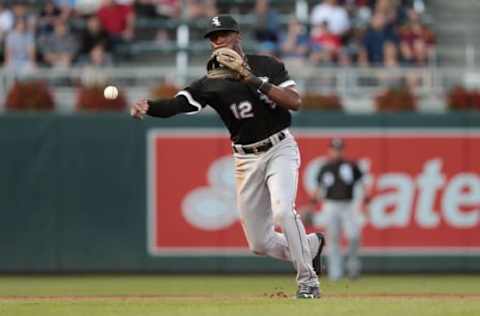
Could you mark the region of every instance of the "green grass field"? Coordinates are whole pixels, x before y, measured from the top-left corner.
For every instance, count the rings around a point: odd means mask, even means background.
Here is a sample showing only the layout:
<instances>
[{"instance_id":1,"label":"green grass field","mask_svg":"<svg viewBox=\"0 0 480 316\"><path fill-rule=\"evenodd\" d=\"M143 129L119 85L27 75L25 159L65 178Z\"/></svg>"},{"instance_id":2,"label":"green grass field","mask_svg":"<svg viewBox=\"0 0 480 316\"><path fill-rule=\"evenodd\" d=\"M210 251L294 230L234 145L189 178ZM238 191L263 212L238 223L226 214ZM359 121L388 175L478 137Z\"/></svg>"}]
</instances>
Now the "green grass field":
<instances>
[{"instance_id":1,"label":"green grass field","mask_svg":"<svg viewBox=\"0 0 480 316\"><path fill-rule=\"evenodd\" d=\"M347 315L430 316L448 315L475 316L480 315L480 275L427 276L413 275L385 276L365 276L356 281L330 282L322 278L321 285L323 297L318 300L298 300L292 299L295 289L294 275L244 276L164 276L152 275L130 276L121 275L111 276L87 276L0 276L0 316L7 316L111 316L206 315L210 316L253 315L311 315Z\"/></svg>"}]
</instances>

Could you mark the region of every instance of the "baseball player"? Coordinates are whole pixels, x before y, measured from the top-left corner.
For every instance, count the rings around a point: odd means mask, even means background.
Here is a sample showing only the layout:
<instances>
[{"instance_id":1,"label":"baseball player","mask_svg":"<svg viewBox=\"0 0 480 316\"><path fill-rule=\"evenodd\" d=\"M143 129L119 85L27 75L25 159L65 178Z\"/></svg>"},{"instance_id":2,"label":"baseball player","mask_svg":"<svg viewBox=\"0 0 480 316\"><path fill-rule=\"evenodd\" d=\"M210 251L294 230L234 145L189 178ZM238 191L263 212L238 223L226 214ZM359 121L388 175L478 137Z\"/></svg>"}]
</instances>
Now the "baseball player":
<instances>
[{"instance_id":1,"label":"baseball player","mask_svg":"<svg viewBox=\"0 0 480 316\"><path fill-rule=\"evenodd\" d=\"M242 226L251 251L258 255L264 255L283 260L291 261L297 272L298 289L295 297L308 299L320 297L319 282L317 273L320 273L320 257L324 243L324 238L320 233L307 235L302 222L294 207L296 195L300 160L299 149L289 129L291 122L291 111L297 111L301 104L301 99L282 62L272 57L244 54L241 44L242 37L238 24L230 15L219 15L209 19L209 27L204 37L208 39L213 51L207 65L207 75L177 93L174 98L165 100L140 100L131 108L131 116L142 119L144 115L159 117L169 117L180 113L195 114L208 105L218 113L230 133L235 164L236 192ZM281 233L275 230L276 225L281 228Z\"/></svg>"},{"instance_id":2,"label":"baseball player","mask_svg":"<svg viewBox=\"0 0 480 316\"><path fill-rule=\"evenodd\" d=\"M323 209L326 213L327 224L326 233L328 241L327 252L327 268L329 280L339 280L343 275L343 264L340 241L342 233L344 231L349 243L347 253L346 268L349 278L353 279L357 277L360 271L360 262L358 256L358 252L360 244L360 235L361 231L360 227L358 214L355 212L354 195L362 192L361 188L355 188L356 184L361 183L363 174L356 162L345 159L343 154L344 146L344 141L339 138L333 138L330 143L329 154L330 158L320 169L317 178L318 186L312 197L311 203L317 203L320 196L324 199L324 204ZM367 197L364 202L368 202Z\"/></svg>"}]
</instances>

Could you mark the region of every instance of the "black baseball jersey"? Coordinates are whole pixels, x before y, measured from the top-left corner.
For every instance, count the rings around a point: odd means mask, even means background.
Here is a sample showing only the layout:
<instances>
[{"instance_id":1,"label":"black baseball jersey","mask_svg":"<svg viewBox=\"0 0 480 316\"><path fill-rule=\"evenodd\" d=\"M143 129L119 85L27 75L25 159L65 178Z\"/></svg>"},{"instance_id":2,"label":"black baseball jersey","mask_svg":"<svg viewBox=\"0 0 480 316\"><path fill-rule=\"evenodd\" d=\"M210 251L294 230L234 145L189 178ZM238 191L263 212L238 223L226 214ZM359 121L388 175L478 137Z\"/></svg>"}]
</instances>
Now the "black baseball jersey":
<instances>
[{"instance_id":1,"label":"black baseball jersey","mask_svg":"<svg viewBox=\"0 0 480 316\"><path fill-rule=\"evenodd\" d=\"M355 162L342 159L338 159L336 160L331 160L321 167L317 177L318 184L323 190L325 195L324 199L335 200L348 201L353 199L353 190L355 183L362 178L363 174Z\"/></svg>"},{"instance_id":2,"label":"black baseball jersey","mask_svg":"<svg viewBox=\"0 0 480 316\"><path fill-rule=\"evenodd\" d=\"M205 76L178 93L177 96L184 96L188 102L199 110L208 105L214 109L220 116L230 133L232 141L237 144L250 144L266 138L290 126L291 122L291 114L288 110L277 105L261 92L240 81L227 79L210 79ZM260 55L247 55L246 59L254 74L261 79L282 87L292 86L296 83L291 80L282 62L272 57Z\"/></svg>"}]
</instances>

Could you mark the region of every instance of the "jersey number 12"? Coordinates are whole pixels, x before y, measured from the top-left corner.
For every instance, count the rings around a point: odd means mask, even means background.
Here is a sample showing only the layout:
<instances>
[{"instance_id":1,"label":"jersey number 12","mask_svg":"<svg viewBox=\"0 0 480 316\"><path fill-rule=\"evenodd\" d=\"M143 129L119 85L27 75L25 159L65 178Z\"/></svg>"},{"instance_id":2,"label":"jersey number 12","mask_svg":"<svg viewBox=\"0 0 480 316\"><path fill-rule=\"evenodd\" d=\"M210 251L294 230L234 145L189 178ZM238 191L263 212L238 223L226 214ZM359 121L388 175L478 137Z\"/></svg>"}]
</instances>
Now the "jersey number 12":
<instances>
[{"instance_id":1,"label":"jersey number 12","mask_svg":"<svg viewBox=\"0 0 480 316\"><path fill-rule=\"evenodd\" d=\"M243 119L250 118L254 116L253 112L253 108L251 103L247 101L244 101L237 104L235 103L231 104L230 107L231 110L236 119Z\"/></svg>"}]
</instances>

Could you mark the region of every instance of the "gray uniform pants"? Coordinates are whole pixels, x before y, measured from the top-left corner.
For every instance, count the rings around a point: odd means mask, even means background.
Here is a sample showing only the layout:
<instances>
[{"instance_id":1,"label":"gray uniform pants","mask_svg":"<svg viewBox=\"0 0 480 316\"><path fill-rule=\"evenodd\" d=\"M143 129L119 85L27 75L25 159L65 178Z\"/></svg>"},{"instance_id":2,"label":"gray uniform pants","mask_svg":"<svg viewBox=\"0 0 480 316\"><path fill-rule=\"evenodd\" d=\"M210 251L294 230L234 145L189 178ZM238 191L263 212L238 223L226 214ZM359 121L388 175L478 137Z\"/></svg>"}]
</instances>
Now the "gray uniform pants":
<instances>
[{"instance_id":1,"label":"gray uniform pants","mask_svg":"<svg viewBox=\"0 0 480 316\"><path fill-rule=\"evenodd\" d=\"M347 251L347 255L345 267L350 278L357 277L360 271L360 262L358 257L358 253L360 241L360 230L359 219L353 207L353 202L349 201L338 201L326 200L324 204L324 211L326 212L327 226L327 261L328 275L331 280L336 280L342 277L344 269L342 257L341 245L340 243L343 231L349 243Z\"/></svg>"},{"instance_id":2,"label":"gray uniform pants","mask_svg":"<svg viewBox=\"0 0 480 316\"><path fill-rule=\"evenodd\" d=\"M312 286L318 286L319 282L312 266L312 259L318 249L319 242L315 234L306 235L304 227L294 208L298 179L298 170L300 163L300 157L298 147L292 135L286 130L287 137L275 145L266 152L255 154L234 154L237 201L241 222L250 248L255 254L271 256L278 259L291 261L296 269L297 273L297 283ZM275 232L275 225L281 228L282 233Z\"/></svg>"}]
</instances>

